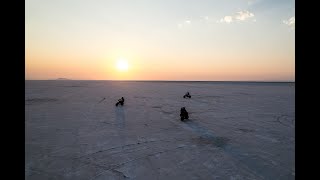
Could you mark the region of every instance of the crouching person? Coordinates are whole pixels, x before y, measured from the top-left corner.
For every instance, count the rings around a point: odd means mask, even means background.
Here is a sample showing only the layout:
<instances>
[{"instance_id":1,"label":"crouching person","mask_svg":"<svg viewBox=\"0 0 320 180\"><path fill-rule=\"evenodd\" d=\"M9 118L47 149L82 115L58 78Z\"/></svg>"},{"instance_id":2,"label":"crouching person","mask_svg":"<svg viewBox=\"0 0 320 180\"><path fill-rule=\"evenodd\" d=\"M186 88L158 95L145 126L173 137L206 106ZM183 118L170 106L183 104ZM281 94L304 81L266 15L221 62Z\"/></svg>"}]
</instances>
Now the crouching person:
<instances>
[{"instance_id":1,"label":"crouching person","mask_svg":"<svg viewBox=\"0 0 320 180\"><path fill-rule=\"evenodd\" d=\"M121 99L120 98L116 104L117 107L119 104L122 106L124 105L124 98L122 96Z\"/></svg>"},{"instance_id":2,"label":"crouching person","mask_svg":"<svg viewBox=\"0 0 320 180\"><path fill-rule=\"evenodd\" d=\"M188 119L189 118L188 113L185 108L186 107L182 107L180 111L181 122L182 121L185 119Z\"/></svg>"},{"instance_id":3,"label":"crouching person","mask_svg":"<svg viewBox=\"0 0 320 180\"><path fill-rule=\"evenodd\" d=\"M187 98L191 98L191 96L189 92L188 92L182 97L184 98L189 97Z\"/></svg>"}]
</instances>

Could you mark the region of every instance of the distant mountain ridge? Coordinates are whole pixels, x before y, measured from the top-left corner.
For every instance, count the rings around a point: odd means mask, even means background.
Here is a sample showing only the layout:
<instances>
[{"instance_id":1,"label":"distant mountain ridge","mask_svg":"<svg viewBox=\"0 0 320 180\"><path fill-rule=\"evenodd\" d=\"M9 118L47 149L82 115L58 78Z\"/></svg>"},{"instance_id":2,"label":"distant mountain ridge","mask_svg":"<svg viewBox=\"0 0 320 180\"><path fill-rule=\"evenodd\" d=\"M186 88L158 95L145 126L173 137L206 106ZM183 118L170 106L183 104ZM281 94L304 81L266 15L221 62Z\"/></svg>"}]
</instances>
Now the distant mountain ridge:
<instances>
[{"instance_id":1,"label":"distant mountain ridge","mask_svg":"<svg viewBox=\"0 0 320 180\"><path fill-rule=\"evenodd\" d=\"M63 78L58 78L55 80L69 80L71 79Z\"/></svg>"}]
</instances>

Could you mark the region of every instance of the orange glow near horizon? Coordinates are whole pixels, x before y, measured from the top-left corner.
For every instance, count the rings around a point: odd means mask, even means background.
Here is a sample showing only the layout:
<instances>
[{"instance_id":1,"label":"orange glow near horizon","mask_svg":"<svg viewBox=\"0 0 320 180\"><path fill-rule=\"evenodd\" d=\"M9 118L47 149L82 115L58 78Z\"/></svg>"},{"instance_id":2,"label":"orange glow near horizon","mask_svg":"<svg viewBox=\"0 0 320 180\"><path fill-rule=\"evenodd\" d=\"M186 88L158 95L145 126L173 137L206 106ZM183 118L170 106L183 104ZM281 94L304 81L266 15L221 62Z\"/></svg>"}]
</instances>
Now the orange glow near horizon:
<instances>
[{"instance_id":1,"label":"orange glow near horizon","mask_svg":"<svg viewBox=\"0 0 320 180\"><path fill-rule=\"evenodd\" d=\"M65 78L77 80L190 80L235 81L278 81L294 80L294 64L291 64L291 71L288 71L288 67L280 64L275 68L270 64L262 64L258 66L248 66L247 64L225 63L229 61L210 63L192 63L189 61L182 63L176 60L166 61L156 61L159 63L144 61L140 59L136 59L130 62L130 70L129 67L128 61L121 59L101 59L95 64L84 60L82 61L77 61L72 59L40 61L30 61L28 56L26 59L26 79L50 79Z\"/></svg>"}]
</instances>

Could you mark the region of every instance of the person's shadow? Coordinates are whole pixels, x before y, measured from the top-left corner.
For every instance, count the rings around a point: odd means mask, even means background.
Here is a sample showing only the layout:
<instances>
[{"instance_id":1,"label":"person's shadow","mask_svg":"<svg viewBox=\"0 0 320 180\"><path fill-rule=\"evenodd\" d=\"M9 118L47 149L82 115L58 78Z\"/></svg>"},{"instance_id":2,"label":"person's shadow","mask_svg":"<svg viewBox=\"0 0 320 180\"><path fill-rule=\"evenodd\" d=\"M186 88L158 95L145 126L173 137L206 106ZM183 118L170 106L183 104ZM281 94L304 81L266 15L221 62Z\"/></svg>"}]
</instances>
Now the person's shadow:
<instances>
[{"instance_id":1,"label":"person's shadow","mask_svg":"<svg viewBox=\"0 0 320 180\"><path fill-rule=\"evenodd\" d=\"M116 127L117 135L118 135L117 139L119 142L120 143L124 145L125 143L126 145L127 138L127 134L125 130L125 122L126 120L125 115L125 111L123 107L115 107L115 122L117 129Z\"/></svg>"},{"instance_id":2,"label":"person's shadow","mask_svg":"<svg viewBox=\"0 0 320 180\"><path fill-rule=\"evenodd\" d=\"M118 128L124 128L125 126L125 112L123 107L116 107L115 110L116 119L116 123Z\"/></svg>"}]
</instances>

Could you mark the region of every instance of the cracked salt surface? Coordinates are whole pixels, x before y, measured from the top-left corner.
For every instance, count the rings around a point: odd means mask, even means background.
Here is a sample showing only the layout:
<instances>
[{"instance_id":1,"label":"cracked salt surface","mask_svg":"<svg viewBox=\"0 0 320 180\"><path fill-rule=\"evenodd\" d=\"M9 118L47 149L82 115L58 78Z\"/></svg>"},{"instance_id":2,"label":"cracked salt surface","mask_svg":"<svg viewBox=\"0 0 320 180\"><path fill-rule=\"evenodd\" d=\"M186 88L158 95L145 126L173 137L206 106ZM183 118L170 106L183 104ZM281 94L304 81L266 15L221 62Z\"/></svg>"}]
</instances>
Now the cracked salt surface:
<instances>
[{"instance_id":1,"label":"cracked salt surface","mask_svg":"<svg viewBox=\"0 0 320 180\"><path fill-rule=\"evenodd\" d=\"M295 179L295 92L294 83L274 83L172 82L123 82L101 81L26 81L25 99L25 179L147 179ZM183 122L179 120L180 107L185 107L189 113L190 119ZM115 104L122 95L125 99L125 105L116 108ZM181 98L187 90L192 95L192 99Z\"/></svg>"}]
</instances>

